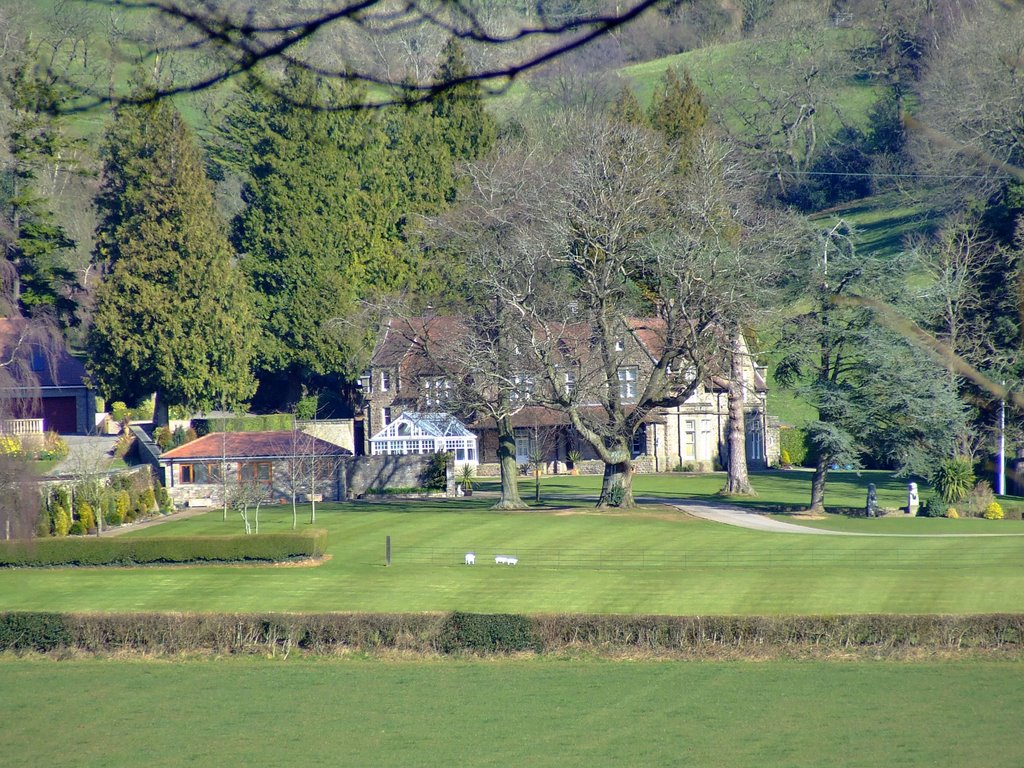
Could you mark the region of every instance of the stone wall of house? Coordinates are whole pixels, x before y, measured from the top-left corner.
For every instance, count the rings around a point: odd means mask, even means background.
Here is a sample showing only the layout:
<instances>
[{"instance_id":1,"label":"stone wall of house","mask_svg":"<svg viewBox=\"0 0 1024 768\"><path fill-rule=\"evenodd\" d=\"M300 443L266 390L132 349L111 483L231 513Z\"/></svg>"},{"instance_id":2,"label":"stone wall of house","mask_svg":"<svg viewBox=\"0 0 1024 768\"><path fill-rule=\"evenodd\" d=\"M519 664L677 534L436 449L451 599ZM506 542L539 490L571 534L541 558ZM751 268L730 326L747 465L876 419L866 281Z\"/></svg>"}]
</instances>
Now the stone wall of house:
<instances>
[{"instance_id":1,"label":"stone wall of house","mask_svg":"<svg viewBox=\"0 0 1024 768\"><path fill-rule=\"evenodd\" d=\"M343 477L345 485L345 494L347 498L356 498L364 494L371 488L409 488L421 486L423 482L423 477L430 465L433 456L426 454L412 454L410 455L389 455L361 456L346 458L343 462ZM449 462L447 473L447 484L446 493L454 495L455 483L453 463Z\"/></svg>"}]
</instances>

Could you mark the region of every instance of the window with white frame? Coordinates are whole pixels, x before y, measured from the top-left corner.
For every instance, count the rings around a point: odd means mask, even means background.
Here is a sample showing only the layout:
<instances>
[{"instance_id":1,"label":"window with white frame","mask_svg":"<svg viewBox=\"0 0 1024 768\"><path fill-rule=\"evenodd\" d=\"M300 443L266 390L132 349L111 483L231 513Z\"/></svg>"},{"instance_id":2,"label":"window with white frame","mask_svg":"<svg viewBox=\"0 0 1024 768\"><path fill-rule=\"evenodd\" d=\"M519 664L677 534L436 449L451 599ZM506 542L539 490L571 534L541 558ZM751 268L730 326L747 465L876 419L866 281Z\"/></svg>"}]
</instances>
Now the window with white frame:
<instances>
[{"instance_id":1,"label":"window with white frame","mask_svg":"<svg viewBox=\"0 0 1024 768\"><path fill-rule=\"evenodd\" d=\"M390 372L386 370L382 370L380 374L381 387L381 391L385 392L390 390L391 382L391 377Z\"/></svg>"},{"instance_id":2,"label":"window with white frame","mask_svg":"<svg viewBox=\"0 0 1024 768\"><path fill-rule=\"evenodd\" d=\"M453 391L451 380L443 377L423 377L421 380L421 392L425 406L429 409L443 410L452 397Z\"/></svg>"},{"instance_id":3,"label":"window with white frame","mask_svg":"<svg viewBox=\"0 0 1024 768\"><path fill-rule=\"evenodd\" d=\"M535 383L533 377L527 374L513 374L513 389L510 395L510 399L515 403L530 402L533 398Z\"/></svg>"},{"instance_id":4,"label":"window with white frame","mask_svg":"<svg viewBox=\"0 0 1024 768\"><path fill-rule=\"evenodd\" d=\"M392 423L392 412L390 407L386 407L382 409L382 425L386 426Z\"/></svg>"},{"instance_id":5,"label":"window with white frame","mask_svg":"<svg viewBox=\"0 0 1024 768\"><path fill-rule=\"evenodd\" d=\"M686 420L682 443L683 447L683 460L695 460L696 444L696 424L695 420Z\"/></svg>"},{"instance_id":6,"label":"window with white frame","mask_svg":"<svg viewBox=\"0 0 1024 768\"><path fill-rule=\"evenodd\" d=\"M625 401L635 400L637 396L637 388L638 368L635 366L625 366L618 369L619 392L620 400Z\"/></svg>"},{"instance_id":7,"label":"window with white frame","mask_svg":"<svg viewBox=\"0 0 1024 768\"><path fill-rule=\"evenodd\" d=\"M577 383L576 373L571 371L566 371L564 374L564 385L563 383L564 394L570 398L576 389Z\"/></svg>"},{"instance_id":8,"label":"window with white frame","mask_svg":"<svg viewBox=\"0 0 1024 768\"><path fill-rule=\"evenodd\" d=\"M615 351L619 351L620 352L624 350L624 343L623 339L619 338L614 341L614 347Z\"/></svg>"}]
</instances>

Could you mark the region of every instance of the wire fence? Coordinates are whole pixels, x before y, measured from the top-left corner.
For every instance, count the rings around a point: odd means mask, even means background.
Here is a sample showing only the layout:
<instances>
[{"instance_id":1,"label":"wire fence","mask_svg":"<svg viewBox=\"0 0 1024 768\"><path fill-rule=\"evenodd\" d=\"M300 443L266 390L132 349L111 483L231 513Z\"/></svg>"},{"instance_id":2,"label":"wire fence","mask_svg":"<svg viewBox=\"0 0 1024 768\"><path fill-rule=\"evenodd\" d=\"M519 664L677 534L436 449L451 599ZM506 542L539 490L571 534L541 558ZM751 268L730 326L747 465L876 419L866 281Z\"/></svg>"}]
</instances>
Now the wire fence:
<instances>
[{"instance_id":1,"label":"wire fence","mask_svg":"<svg viewBox=\"0 0 1024 768\"><path fill-rule=\"evenodd\" d=\"M474 553L476 566L496 566L495 557L516 557L519 567L570 568L620 570L649 568L672 569L707 568L808 568L823 566L856 568L904 568L937 569L982 567L1024 567L1024 546L989 547L958 551L954 549L926 550L907 547L875 548L868 551L823 548L791 550L738 550L720 549L715 551L527 548L510 547L502 549L402 546L393 546L392 563L428 564L435 566L463 566L467 553Z\"/></svg>"}]
</instances>

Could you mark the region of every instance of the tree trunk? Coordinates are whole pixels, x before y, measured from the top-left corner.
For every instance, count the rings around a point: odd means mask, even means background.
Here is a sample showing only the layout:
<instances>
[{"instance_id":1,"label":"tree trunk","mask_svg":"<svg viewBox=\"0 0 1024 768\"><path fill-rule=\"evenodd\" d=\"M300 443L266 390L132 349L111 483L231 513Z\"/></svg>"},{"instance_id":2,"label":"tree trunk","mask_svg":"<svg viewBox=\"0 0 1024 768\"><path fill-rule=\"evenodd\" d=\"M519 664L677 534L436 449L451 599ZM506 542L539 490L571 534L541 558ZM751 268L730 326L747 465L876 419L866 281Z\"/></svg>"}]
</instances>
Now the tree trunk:
<instances>
[{"instance_id":1,"label":"tree trunk","mask_svg":"<svg viewBox=\"0 0 1024 768\"><path fill-rule=\"evenodd\" d=\"M824 456L820 456L817 461L814 474L812 478L811 512L824 512L824 497L825 487L829 463L829 459Z\"/></svg>"},{"instance_id":2,"label":"tree trunk","mask_svg":"<svg viewBox=\"0 0 1024 768\"><path fill-rule=\"evenodd\" d=\"M746 457L746 432L744 402L743 359L738 331L733 337L732 342L728 396L728 410L727 439L729 450L727 483L723 492L729 495L755 496L756 494L749 480Z\"/></svg>"},{"instance_id":3,"label":"tree trunk","mask_svg":"<svg viewBox=\"0 0 1024 768\"><path fill-rule=\"evenodd\" d=\"M510 417L504 416L497 419L498 445L498 457L500 465L501 483L501 496L499 500L492 508L507 510L526 509L527 505L521 499L518 488L518 466L516 462L515 434Z\"/></svg>"},{"instance_id":4,"label":"tree trunk","mask_svg":"<svg viewBox=\"0 0 1024 768\"><path fill-rule=\"evenodd\" d=\"M622 462L610 464L606 463L603 477L601 494L597 504L598 508L606 508L610 506L616 506L622 508L631 508L635 506L632 490L633 466L631 458ZM613 503L618 492L615 487L621 487L621 499L618 504Z\"/></svg>"},{"instance_id":5,"label":"tree trunk","mask_svg":"<svg viewBox=\"0 0 1024 768\"><path fill-rule=\"evenodd\" d=\"M157 390L154 399L154 404L153 427L167 427L169 423L169 415L168 404L164 396Z\"/></svg>"}]
</instances>

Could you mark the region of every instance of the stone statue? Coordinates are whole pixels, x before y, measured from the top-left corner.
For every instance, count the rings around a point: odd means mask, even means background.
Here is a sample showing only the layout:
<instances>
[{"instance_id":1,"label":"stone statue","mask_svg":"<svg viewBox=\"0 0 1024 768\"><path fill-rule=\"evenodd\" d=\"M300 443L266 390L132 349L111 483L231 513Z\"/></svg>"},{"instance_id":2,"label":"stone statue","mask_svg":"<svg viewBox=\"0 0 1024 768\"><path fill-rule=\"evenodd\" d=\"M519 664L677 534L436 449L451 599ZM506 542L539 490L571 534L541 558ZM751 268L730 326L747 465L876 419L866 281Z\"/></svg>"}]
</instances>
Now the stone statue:
<instances>
[{"instance_id":1,"label":"stone statue","mask_svg":"<svg viewBox=\"0 0 1024 768\"><path fill-rule=\"evenodd\" d=\"M916 482L910 482L908 485L908 495L907 514L914 516L918 514L919 502L918 487Z\"/></svg>"},{"instance_id":2,"label":"stone statue","mask_svg":"<svg viewBox=\"0 0 1024 768\"><path fill-rule=\"evenodd\" d=\"M869 483L868 487L866 507L866 517L878 517L878 508L876 487L874 483Z\"/></svg>"}]
</instances>

